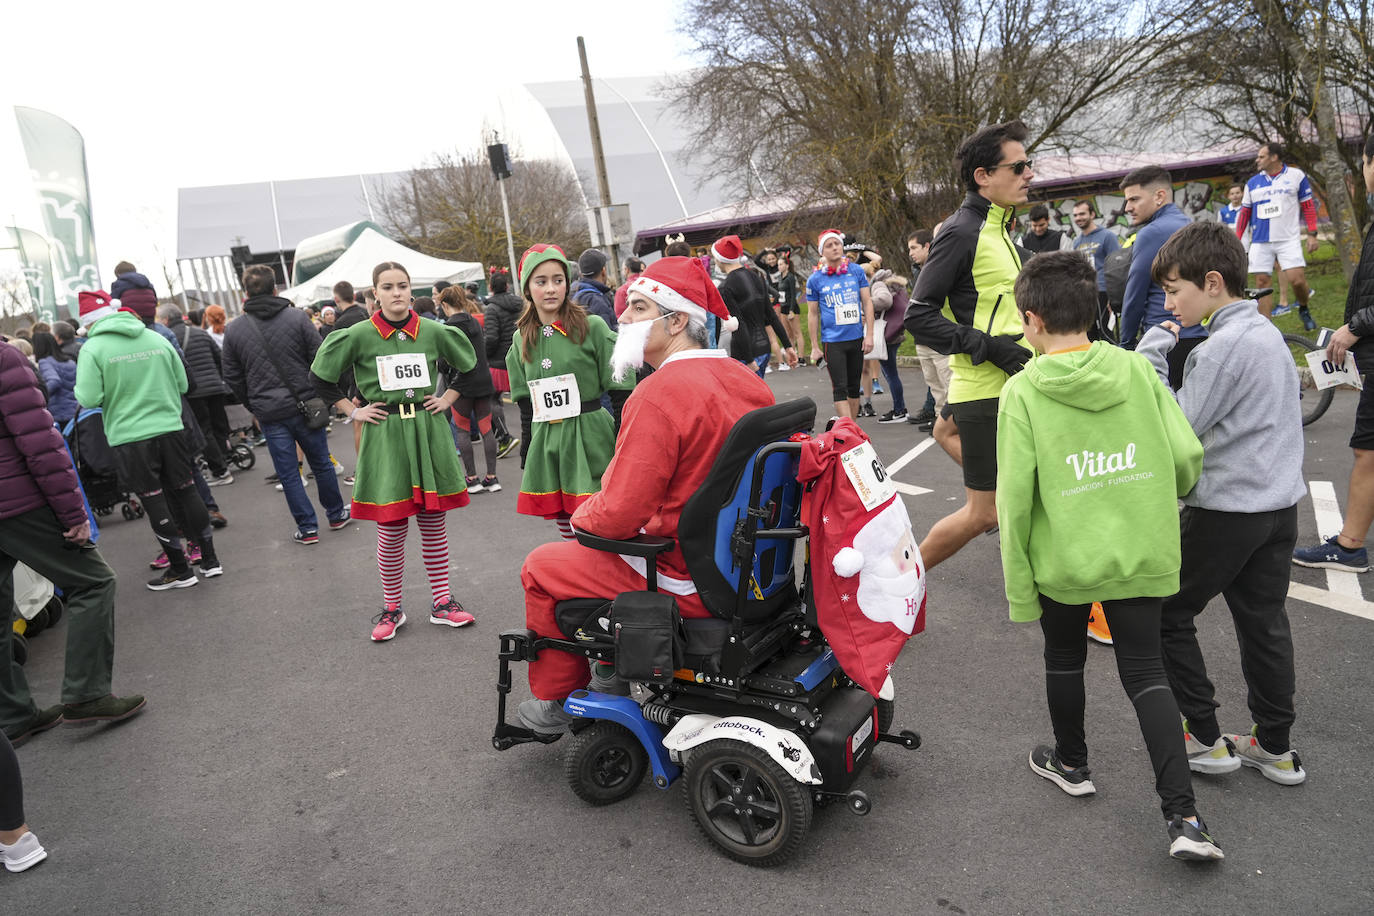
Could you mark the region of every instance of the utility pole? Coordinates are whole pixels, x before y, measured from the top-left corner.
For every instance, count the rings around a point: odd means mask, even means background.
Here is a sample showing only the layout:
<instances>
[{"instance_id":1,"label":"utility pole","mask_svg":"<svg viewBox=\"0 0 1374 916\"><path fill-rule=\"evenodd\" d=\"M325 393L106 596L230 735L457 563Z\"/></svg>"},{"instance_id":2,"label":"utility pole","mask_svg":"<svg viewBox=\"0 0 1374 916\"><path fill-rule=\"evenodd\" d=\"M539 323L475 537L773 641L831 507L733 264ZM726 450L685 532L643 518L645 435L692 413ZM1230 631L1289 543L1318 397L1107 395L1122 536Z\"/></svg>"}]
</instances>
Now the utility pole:
<instances>
[{"instance_id":1,"label":"utility pole","mask_svg":"<svg viewBox=\"0 0 1374 916\"><path fill-rule=\"evenodd\" d=\"M598 214L598 223L605 235L609 236L611 229L609 223L609 208L612 203L597 113L596 105L583 37L578 35L577 41L588 119L601 202L601 208ZM612 267L613 279L618 283L621 276L617 245L608 243L607 247Z\"/></svg>"}]
</instances>

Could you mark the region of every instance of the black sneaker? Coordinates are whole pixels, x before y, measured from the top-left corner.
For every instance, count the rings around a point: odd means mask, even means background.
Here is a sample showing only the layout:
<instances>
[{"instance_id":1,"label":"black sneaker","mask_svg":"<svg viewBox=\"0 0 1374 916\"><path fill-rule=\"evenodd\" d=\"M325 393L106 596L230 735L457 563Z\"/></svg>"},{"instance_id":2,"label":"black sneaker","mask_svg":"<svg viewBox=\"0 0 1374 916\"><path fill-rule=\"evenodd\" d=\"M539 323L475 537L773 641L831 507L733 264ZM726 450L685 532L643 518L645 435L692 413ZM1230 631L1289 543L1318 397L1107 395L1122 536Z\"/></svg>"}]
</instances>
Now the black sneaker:
<instances>
[{"instance_id":1,"label":"black sneaker","mask_svg":"<svg viewBox=\"0 0 1374 916\"><path fill-rule=\"evenodd\" d=\"M496 475L488 475L481 479L481 488L487 492L499 492L502 488Z\"/></svg>"},{"instance_id":2,"label":"black sneaker","mask_svg":"<svg viewBox=\"0 0 1374 916\"><path fill-rule=\"evenodd\" d=\"M62 723L64 708L61 704L38 710L26 721L5 729L5 735L14 747L19 747L35 735L52 728Z\"/></svg>"},{"instance_id":3,"label":"black sneaker","mask_svg":"<svg viewBox=\"0 0 1374 916\"><path fill-rule=\"evenodd\" d=\"M216 554L212 552L202 552L201 558L197 565L201 575L205 578L213 578L223 575L224 570L221 563L218 559Z\"/></svg>"},{"instance_id":4,"label":"black sneaker","mask_svg":"<svg viewBox=\"0 0 1374 916\"><path fill-rule=\"evenodd\" d=\"M141 696L117 697L113 695L107 695L94 700L73 704L65 704L63 708L63 719L65 724L71 726L83 726L106 722L118 722L135 716L146 707L146 699Z\"/></svg>"},{"instance_id":5,"label":"black sneaker","mask_svg":"<svg viewBox=\"0 0 1374 916\"><path fill-rule=\"evenodd\" d=\"M498 442L498 447L497 452L498 458L504 458L520 445L521 439L518 437L509 437Z\"/></svg>"},{"instance_id":6,"label":"black sneaker","mask_svg":"<svg viewBox=\"0 0 1374 916\"><path fill-rule=\"evenodd\" d=\"M265 477L264 483L269 484L275 484L280 482L280 477L275 472Z\"/></svg>"},{"instance_id":7,"label":"black sneaker","mask_svg":"<svg viewBox=\"0 0 1374 916\"><path fill-rule=\"evenodd\" d=\"M933 425L936 419L935 411L923 409L915 414L908 416L908 422L914 425L920 426L927 423Z\"/></svg>"},{"instance_id":8,"label":"black sneaker","mask_svg":"<svg viewBox=\"0 0 1374 916\"><path fill-rule=\"evenodd\" d=\"M897 411L894 409L887 412L879 418L879 423L883 424L905 422L909 416L905 410Z\"/></svg>"},{"instance_id":9,"label":"black sneaker","mask_svg":"<svg viewBox=\"0 0 1374 916\"><path fill-rule=\"evenodd\" d=\"M1032 771L1058 785L1065 793L1077 797L1095 794L1095 787L1089 778L1091 770L1086 766L1069 770L1060 762L1054 749L1047 745L1039 745L1029 754L1029 764Z\"/></svg>"},{"instance_id":10,"label":"black sneaker","mask_svg":"<svg viewBox=\"0 0 1374 916\"><path fill-rule=\"evenodd\" d=\"M336 520L329 520L329 526L330 530L335 531L341 530L351 524L351 510L345 507L343 516Z\"/></svg>"},{"instance_id":11,"label":"black sneaker","mask_svg":"<svg viewBox=\"0 0 1374 916\"><path fill-rule=\"evenodd\" d=\"M861 403L858 413L858 417L876 417L877 415L870 402Z\"/></svg>"},{"instance_id":12,"label":"black sneaker","mask_svg":"<svg viewBox=\"0 0 1374 916\"><path fill-rule=\"evenodd\" d=\"M1224 859L1224 854L1214 838L1209 835L1205 824L1199 816L1196 826L1180 815L1175 815L1168 821L1168 831L1171 841L1169 853L1172 858L1194 861L1215 861Z\"/></svg>"},{"instance_id":13,"label":"black sneaker","mask_svg":"<svg viewBox=\"0 0 1374 916\"><path fill-rule=\"evenodd\" d=\"M313 545L317 544L319 540L318 531L302 532L299 530L293 533L293 540L302 545Z\"/></svg>"},{"instance_id":14,"label":"black sneaker","mask_svg":"<svg viewBox=\"0 0 1374 916\"><path fill-rule=\"evenodd\" d=\"M161 575L147 582L147 589L158 591L191 587L197 585L199 580L189 567L184 571L179 573L170 568L163 571Z\"/></svg>"}]
</instances>

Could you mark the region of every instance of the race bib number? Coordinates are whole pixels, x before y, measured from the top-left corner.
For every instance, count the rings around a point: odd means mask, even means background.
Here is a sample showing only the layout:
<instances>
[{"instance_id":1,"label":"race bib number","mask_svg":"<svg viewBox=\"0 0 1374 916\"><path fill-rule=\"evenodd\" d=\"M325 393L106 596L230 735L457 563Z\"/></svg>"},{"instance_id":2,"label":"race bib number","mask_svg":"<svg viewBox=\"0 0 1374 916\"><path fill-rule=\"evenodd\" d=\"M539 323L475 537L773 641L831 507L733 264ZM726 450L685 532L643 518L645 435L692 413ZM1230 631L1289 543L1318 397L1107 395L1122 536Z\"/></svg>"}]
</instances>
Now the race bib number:
<instances>
[{"instance_id":1,"label":"race bib number","mask_svg":"<svg viewBox=\"0 0 1374 916\"><path fill-rule=\"evenodd\" d=\"M547 422L567 419L578 416L581 411L581 399L576 377L572 373L552 377L528 380L528 386L530 390L534 422Z\"/></svg>"},{"instance_id":2,"label":"race bib number","mask_svg":"<svg viewBox=\"0 0 1374 916\"><path fill-rule=\"evenodd\" d=\"M859 323L861 316L860 304L847 302L842 295L834 294L828 294L827 303L833 309L836 326L852 325Z\"/></svg>"},{"instance_id":3,"label":"race bib number","mask_svg":"<svg viewBox=\"0 0 1374 916\"><path fill-rule=\"evenodd\" d=\"M413 389L428 391L432 386L429 366L427 358L423 353L411 353L407 354L393 354L376 357L379 387L384 391L391 391Z\"/></svg>"},{"instance_id":4,"label":"race bib number","mask_svg":"<svg viewBox=\"0 0 1374 916\"><path fill-rule=\"evenodd\" d=\"M1269 200L1259 203L1256 211L1259 218L1266 219L1272 219L1277 218L1282 215L1283 210L1282 203L1277 200Z\"/></svg>"},{"instance_id":5,"label":"race bib number","mask_svg":"<svg viewBox=\"0 0 1374 916\"><path fill-rule=\"evenodd\" d=\"M1314 350L1306 354L1307 363L1311 370L1316 387L1320 390L1339 385L1349 385L1362 390L1362 379L1357 370L1354 354L1347 351L1345 362L1339 366L1328 360L1324 350Z\"/></svg>"},{"instance_id":6,"label":"race bib number","mask_svg":"<svg viewBox=\"0 0 1374 916\"><path fill-rule=\"evenodd\" d=\"M870 511L893 497L896 492L895 486L870 443L866 442L844 453L840 457L842 466L849 480L866 511Z\"/></svg>"}]
</instances>

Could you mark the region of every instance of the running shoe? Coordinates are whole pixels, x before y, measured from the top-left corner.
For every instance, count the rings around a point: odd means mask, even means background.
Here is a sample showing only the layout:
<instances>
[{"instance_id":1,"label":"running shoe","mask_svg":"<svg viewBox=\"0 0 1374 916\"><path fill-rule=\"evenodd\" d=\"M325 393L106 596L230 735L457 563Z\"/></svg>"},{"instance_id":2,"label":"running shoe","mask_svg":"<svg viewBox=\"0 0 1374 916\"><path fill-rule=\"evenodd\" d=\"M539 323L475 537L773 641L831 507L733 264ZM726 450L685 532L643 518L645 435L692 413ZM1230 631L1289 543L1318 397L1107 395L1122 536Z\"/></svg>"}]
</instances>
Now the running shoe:
<instances>
[{"instance_id":1,"label":"running shoe","mask_svg":"<svg viewBox=\"0 0 1374 916\"><path fill-rule=\"evenodd\" d=\"M275 472L268 475L264 478L264 483L274 484L280 482L280 477Z\"/></svg>"},{"instance_id":2,"label":"running shoe","mask_svg":"<svg viewBox=\"0 0 1374 916\"><path fill-rule=\"evenodd\" d=\"M779 363L777 367L778 371L790 371L790 366L785 363Z\"/></svg>"},{"instance_id":3,"label":"running shoe","mask_svg":"<svg viewBox=\"0 0 1374 916\"><path fill-rule=\"evenodd\" d=\"M484 488L479 477L473 476L465 477L466 490L470 493L477 493L482 492Z\"/></svg>"},{"instance_id":4,"label":"running shoe","mask_svg":"<svg viewBox=\"0 0 1374 916\"><path fill-rule=\"evenodd\" d=\"M252 438L249 444L253 447L263 447L267 445L267 441L264 435L259 435L253 438Z\"/></svg>"},{"instance_id":5,"label":"running shoe","mask_svg":"<svg viewBox=\"0 0 1374 916\"><path fill-rule=\"evenodd\" d=\"M310 479L302 472L300 479L303 487L308 487L310 484ZM283 483L278 482L275 488L279 491L283 491Z\"/></svg>"},{"instance_id":6,"label":"running shoe","mask_svg":"<svg viewBox=\"0 0 1374 916\"><path fill-rule=\"evenodd\" d=\"M879 382L878 383L875 379L872 385L872 394L877 395L886 393L885 391Z\"/></svg>"},{"instance_id":7,"label":"running shoe","mask_svg":"<svg viewBox=\"0 0 1374 916\"><path fill-rule=\"evenodd\" d=\"M1299 315L1305 330L1309 331L1313 331L1317 329L1317 325L1308 308L1304 306L1298 309Z\"/></svg>"},{"instance_id":8,"label":"running shoe","mask_svg":"<svg viewBox=\"0 0 1374 916\"><path fill-rule=\"evenodd\" d=\"M1089 778L1091 769L1085 766L1071 770L1063 766L1057 757L1057 753L1050 745L1039 745L1029 754L1029 764L1032 771L1056 784L1067 794L1077 797L1095 794L1095 787Z\"/></svg>"},{"instance_id":9,"label":"running shoe","mask_svg":"<svg viewBox=\"0 0 1374 916\"><path fill-rule=\"evenodd\" d=\"M1297 785L1305 781L1307 775L1296 752L1291 749L1276 755L1269 752L1262 747L1256 738L1257 726L1252 726L1251 734L1244 735L1223 735L1223 739L1228 739L1242 764L1259 770L1265 778L1283 785Z\"/></svg>"},{"instance_id":10,"label":"running shoe","mask_svg":"<svg viewBox=\"0 0 1374 916\"><path fill-rule=\"evenodd\" d=\"M224 570L219 560L214 557L198 562L198 568L201 576L205 578L214 578L223 575Z\"/></svg>"},{"instance_id":11,"label":"running shoe","mask_svg":"<svg viewBox=\"0 0 1374 916\"><path fill-rule=\"evenodd\" d=\"M342 478L342 482L349 486L354 486L356 479L354 475L348 475Z\"/></svg>"},{"instance_id":12,"label":"running shoe","mask_svg":"<svg viewBox=\"0 0 1374 916\"><path fill-rule=\"evenodd\" d=\"M499 492L502 488L496 475L487 475L481 479L481 488L487 492Z\"/></svg>"},{"instance_id":13,"label":"running shoe","mask_svg":"<svg viewBox=\"0 0 1374 916\"><path fill-rule=\"evenodd\" d=\"M876 417L877 415L870 402L863 402L860 406L858 413L858 417Z\"/></svg>"},{"instance_id":14,"label":"running shoe","mask_svg":"<svg viewBox=\"0 0 1374 916\"><path fill-rule=\"evenodd\" d=\"M352 522L350 508L345 507L343 516L336 520L329 520L329 526L330 530L337 531L346 527Z\"/></svg>"},{"instance_id":15,"label":"running shoe","mask_svg":"<svg viewBox=\"0 0 1374 916\"><path fill-rule=\"evenodd\" d=\"M563 701L530 699L520 703L517 710L518 718L531 730L545 734L556 734L564 732L577 718L563 709Z\"/></svg>"},{"instance_id":16,"label":"running shoe","mask_svg":"<svg viewBox=\"0 0 1374 916\"><path fill-rule=\"evenodd\" d=\"M882 415L879 419L879 424L898 423L908 420L908 413L904 410L898 411L893 409Z\"/></svg>"},{"instance_id":17,"label":"running shoe","mask_svg":"<svg viewBox=\"0 0 1374 916\"><path fill-rule=\"evenodd\" d=\"M189 568L184 573L178 573L169 568L159 576L147 582L148 589L158 591L191 587L197 585L199 580Z\"/></svg>"},{"instance_id":18,"label":"running shoe","mask_svg":"<svg viewBox=\"0 0 1374 916\"><path fill-rule=\"evenodd\" d=\"M47 858L47 852L32 832L28 830L11 845L0 843L0 859L8 871L14 873L22 872L40 863Z\"/></svg>"},{"instance_id":19,"label":"running shoe","mask_svg":"<svg viewBox=\"0 0 1374 916\"><path fill-rule=\"evenodd\" d=\"M1094 602L1090 614L1087 625L1087 634L1088 638L1102 645L1112 646L1113 640L1100 602Z\"/></svg>"},{"instance_id":20,"label":"running shoe","mask_svg":"<svg viewBox=\"0 0 1374 916\"><path fill-rule=\"evenodd\" d=\"M318 531L313 531L303 532L299 530L293 533L293 540L302 545L314 545L319 542Z\"/></svg>"},{"instance_id":21,"label":"running shoe","mask_svg":"<svg viewBox=\"0 0 1374 916\"><path fill-rule=\"evenodd\" d=\"M1199 816L1196 826L1180 815L1174 815L1168 822L1168 832L1171 841L1169 853L1171 857L1182 860L1199 861L1215 861L1224 859L1224 855L1219 845L1210 835L1205 824Z\"/></svg>"},{"instance_id":22,"label":"running shoe","mask_svg":"<svg viewBox=\"0 0 1374 916\"><path fill-rule=\"evenodd\" d=\"M1188 728L1187 721L1184 719L1185 741L1185 751L1188 755L1189 767L1193 772L1205 774L1217 774L1233 772L1241 767L1242 762L1235 754L1231 745L1224 736L1218 738L1214 744L1209 746L1199 741Z\"/></svg>"},{"instance_id":23,"label":"running shoe","mask_svg":"<svg viewBox=\"0 0 1374 916\"><path fill-rule=\"evenodd\" d=\"M191 542L187 542L185 554L189 564L198 564L202 558L202 552L199 546Z\"/></svg>"},{"instance_id":24,"label":"running shoe","mask_svg":"<svg viewBox=\"0 0 1374 916\"><path fill-rule=\"evenodd\" d=\"M498 451L497 449L498 458L504 458L519 446L521 439L518 437L509 437L498 442Z\"/></svg>"},{"instance_id":25,"label":"running shoe","mask_svg":"<svg viewBox=\"0 0 1374 916\"><path fill-rule=\"evenodd\" d=\"M1305 567L1344 570L1357 573L1367 572L1369 568L1367 549L1362 546L1355 549L1349 549L1340 544L1337 536L1333 536L1317 546L1296 548L1292 556L1292 563Z\"/></svg>"},{"instance_id":26,"label":"running shoe","mask_svg":"<svg viewBox=\"0 0 1374 916\"><path fill-rule=\"evenodd\" d=\"M1292 312L1294 308L1290 305L1281 303L1273 308L1271 312L1271 318L1281 317Z\"/></svg>"},{"instance_id":27,"label":"running shoe","mask_svg":"<svg viewBox=\"0 0 1374 916\"><path fill-rule=\"evenodd\" d=\"M434 606L429 619L432 624L445 625L452 627L461 627L475 622L475 617L463 609L460 603L451 597L445 601Z\"/></svg>"},{"instance_id":28,"label":"running shoe","mask_svg":"<svg viewBox=\"0 0 1374 916\"><path fill-rule=\"evenodd\" d=\"M149 563L149 568L155 570L161 570L169 567L170 562L165 551L162 551L155 559Z\"/></svg>"},{"instance_id":29,"label":"running shoe","mask_svg":"<svg viewBox=\"0 0 1374 916\"><path fill-rule=\"evenodd\" d=\"M231 472L226 469L223 473L217 475L211 474L206 481L207 486L214 487L232 484L234 480Z\"/></svg>"},{"instance_id":30,"label":"running shoe","mask_svg":"<svg viewBox=\"0 0 1374 916\"><path fill-rule=\"evenodd\" d=\"M370 636L372 641L388 641L394 637L397 629L407 621L399 603L386 605L380 615L372 621L375 625Z\"/></svg>"}]
</instances>

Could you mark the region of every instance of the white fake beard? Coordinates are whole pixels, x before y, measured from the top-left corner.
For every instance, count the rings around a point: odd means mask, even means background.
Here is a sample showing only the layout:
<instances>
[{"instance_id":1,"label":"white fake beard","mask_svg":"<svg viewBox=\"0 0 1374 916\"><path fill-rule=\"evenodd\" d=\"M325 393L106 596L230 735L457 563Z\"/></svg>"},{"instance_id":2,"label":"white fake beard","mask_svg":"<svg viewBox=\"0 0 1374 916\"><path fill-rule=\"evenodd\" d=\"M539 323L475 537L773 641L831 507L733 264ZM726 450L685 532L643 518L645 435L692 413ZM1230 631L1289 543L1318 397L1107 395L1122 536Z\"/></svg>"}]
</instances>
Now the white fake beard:
<instances>
[{"instance_id":1,"label":"white fake beard","mask_svg":"<svg viewBox=\"0 0 1374 916\"><path fill-rule=\"evenodd\" d=\"M921 586L919 570L912 570L895 576L880 576L875 573L862 572L856 596L860 611L870 620L890 623L909 635L912 631L919 608Z\"/></svg>"},{"instance_id":2,"label":"white fake beard","mask_svg":"<svg viewBox=\"0 0 1374 916\"><path fill-rule=\"evenodd\" d=\"M666 315L651 320L620 324L610 361L613 372L612 377L615 382L622 382L631 369L637 370L643 366L645 348L654 322Z\"/></svg>"}]
</instances>

